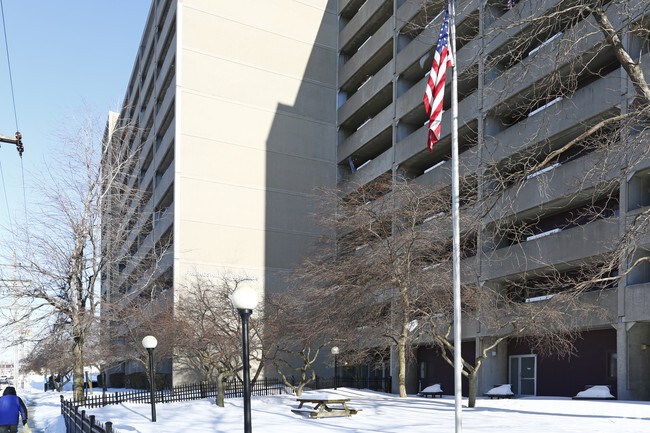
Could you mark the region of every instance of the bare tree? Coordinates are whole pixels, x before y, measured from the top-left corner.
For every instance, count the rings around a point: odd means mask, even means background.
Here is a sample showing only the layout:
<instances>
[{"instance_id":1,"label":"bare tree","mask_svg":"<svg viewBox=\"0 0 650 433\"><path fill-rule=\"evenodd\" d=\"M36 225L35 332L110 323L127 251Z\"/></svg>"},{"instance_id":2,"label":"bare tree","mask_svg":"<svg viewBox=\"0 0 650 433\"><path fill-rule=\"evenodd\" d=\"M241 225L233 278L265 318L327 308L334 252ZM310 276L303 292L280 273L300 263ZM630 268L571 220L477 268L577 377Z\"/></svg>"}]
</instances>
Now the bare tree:
<instances>
[{"instance_id":1,"label":"bare tree","mask_svg":"<svg viewBox=\"0 0 650 433\"><path fill-rule=\"evenodd\" d=\"M359 358L374 358L388 346L396 346L399 369L398 382L401 397L406 397L406 366L412 344L418 338L417 323L419 307L430 283L424 278L423 268L434 266L449 245L446 232L429 230L422 222L445 216L449 210L447 190L437 191L404 182L391 183L390 179L380 179L373 184L363 186L350 195L344 195L339 191L328 191L325 211L319 214L319 222L327 228L327 233L338 233L337 243L328 235L296 273L296 284L304 294L304 309L313 325L341 343L341 349L351 360L354 353Z\"/></svg>"},{"instance_id":2,"label":"bare tree","mask_svg":"<svg viewBox=\"0 0 650 433\"><path fill-rule=\"evenodd\" d=\"M302 395L303 388L316 380L316 371L314 367L320 354L331 342L331 328L327 326L323 327L321 322L322 312L309 310L313 307L320 309L323 305L310 303L305 297L310 291L304 291L301 286L294 286L285 291L274 294L266 299L265 304L264 331L264 338L269 351L269 360L273 365L285 384L298 396Z\"/></svg>"},{"instance_id":3,"label":"bare tree","mask_svg":"<svg viewBox=\"0 0 650 433\"><path fill-rule=\"evenodd\" d=\"M128 173L139 160L138 150L122 144L121 140L133 133L131 126L106 125L89 115L69 124L70 130L63 135L56 155L45 171L34 177L34 198L40 204L29 214L30 230L16 229L4 252L18 263L19 279L29 280L31 284L18 287L18 296L22 301L20 322L31 324L33 329L52 327L54 318L58 324L65 324L72 355L75 400L83 398L83 385L84 349L89 331L98 319L100 302L99 289L101 273L124 258L125 252L120 248L102 248L103 236L126 239L131 230L124 225L113 221L113 225L104 224L103 217L110 214L119 215L134 211L129 208L130 200L139 198L143 195ZM108 145L108 140L113 140L113 145Z\"/></svg>"},{"instance_id":4,"label":"bare tree","mask_svg":"<svg viewBox=\"0 0 650 433\"><path fill-rule=\"evenodd\" d=\"M153 300L145 296L124 297L121 302L103 306L103 319L111 323L111 339L101 338L102 352L109 352L110 356L106 359L105 364L114 368L124 363L134 363L141 366L145 373L146 381L150 380L151 374L148 361L149 357L147 350L142 346L142 339L149 334L156 337L158 341L155 351L155 359L153 376L156 377L157 365L172 358L175 346L183 339L183 335L179 332L170 303L163 295Z\"/></svg>"},{"instance_id":5,"label":"bare tree","mask_svg":"<svg viewBox=\"0 0 650 433\"><path fill-rule=\"evenodd\" d=\"M228 380L237 376L243 367L241 345L241 320L231 301L231 296L238 286L249 280L245 277L224 276L217 280L197 276L183 288L175 312L174 327L181 337L176 340L175 349L179 362L185 364L189 371L198 372L202 381L216 380L218 387L217 405L224 407L225 388ZM256 314L249 319L250 339L250 352L256 370L251 381L256 381L264 368L267 351L262 343L261 332L261 315Z\"/></svg>"},{"instance_id":6,"label":"bare tree","mask_svg":"<svg viewBox=\"0 0 650 433\"><path fill-rule=\"evenodd\" d=\"M64 387L72 378L72 358L69 349L69 336L64 339L65 333L54 333L41 340L34 347L23 361L25 365L24 368L28 370L40 371L44 373L48 376L48 383L52 386L60 393Z\"/></svg>"}]
</instances>

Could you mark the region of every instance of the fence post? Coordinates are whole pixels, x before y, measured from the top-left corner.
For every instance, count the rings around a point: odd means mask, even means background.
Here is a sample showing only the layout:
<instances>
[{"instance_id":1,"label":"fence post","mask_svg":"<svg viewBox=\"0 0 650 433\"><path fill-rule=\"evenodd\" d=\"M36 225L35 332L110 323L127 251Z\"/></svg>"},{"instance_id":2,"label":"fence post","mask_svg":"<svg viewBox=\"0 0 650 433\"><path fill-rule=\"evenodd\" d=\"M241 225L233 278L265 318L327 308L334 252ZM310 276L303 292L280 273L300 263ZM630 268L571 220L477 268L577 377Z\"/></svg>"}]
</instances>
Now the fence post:
<instances>
[{"instance_id":1,"label":"fence post","mask_svg":"<svg viewBox=\"0 0 650 433\"><path fill-rule=\"evenodd\" d=\"M112 422L109 421L105 423L105 433L113 433Z\"/></svg>"},{"instance_id":2,"label":"fence post","mask_svg":"<svg viewBox=\"0 0 650 433\"><path fill-rule=\"evenodd\" d=\"M81 411L81 416L80 429L81 433L84 433L84 421L86 417L85 415L86 411L84 410Z\"/></svg>"},{"instance_id":3,"label":"fence post","mask_svg":"<svg viewBox=\"0 0 650 433\"><path fill-rule=\"evenodd\" d=\"M77 433L78 414L78 406L75 406L74 409L74 416L73 420L74 428L74 433Z\"/></svg>"},{"instance_id":4,"label":"fence post","mask_svg":"<svg viewBox=\"0 0 650 433\"><path fill-rule=\"evenodd\" d=\"M93 433L93 428L95 424L95 415L90 415L89 420L89 433Z\"/></svg>"}]
</instances>

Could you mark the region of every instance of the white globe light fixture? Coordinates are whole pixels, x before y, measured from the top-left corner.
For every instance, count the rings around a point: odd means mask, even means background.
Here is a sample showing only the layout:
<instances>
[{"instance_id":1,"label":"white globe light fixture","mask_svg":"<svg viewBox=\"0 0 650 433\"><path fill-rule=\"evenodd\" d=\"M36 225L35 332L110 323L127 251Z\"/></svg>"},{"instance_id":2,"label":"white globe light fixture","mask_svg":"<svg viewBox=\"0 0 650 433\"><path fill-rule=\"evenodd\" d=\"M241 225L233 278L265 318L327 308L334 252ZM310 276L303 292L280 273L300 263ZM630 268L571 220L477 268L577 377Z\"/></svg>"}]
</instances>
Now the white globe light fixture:
<instances>
[{"instance_id":1,"label":"white globe light fixture","mask_svg":"<svg viewBox=\"0 0 650 433\"><path fill-rule=\"evenodd\" d=\"M258 305L258 297L255 289L245 282L240 282L237 288L232 295L232 302L242 319L242 358L243 364L242 368L243 378L244 433L252 433L251 410L250 368L249 357L249 339L248 322L253 310Z\"/></svg>"},{"instance_id":2,"label":"white globe light fixture","mask_svg":"<svg viewBox=\"0 0 650 433\"><path fill-rule=\"evenodd\" d=\"M334 345L331 349L331 353L334 357L334 362L335 360L334 367L334 389L336 390L338 386L338 360L337 356L339 353L339 347Z\"/></svg>"},{"instance_id":3,"label":"white globe light fixture","mask_svg":"<svg viewBox=\"0 0 650 433\"><path fill-rule=\"evenodd\" d=\"M258 303L258 299L256 291L253 287L245 284L240 284L238 288L233 292L232 297L232 302L236 309L241 310L252 310L256 307Z\"/></svg>"},{"instance_id":4,"label":"white globe light fixture","mask_svg":"<svg viewBox=\"0 0 650 433\"><path fill-rule=\"evenodd\" d=\"M142 341L142 346L146 349L155 349L157 345L157 339L153 336L149 335L149 336L144 337Z\"/></svg>"},{"instance_id":5,"label":"white globe light fixture","mask_svg":"<svg viewBox=\"0 0 650 433\"><path fill-rule=\"evenodd\" d=\"M142 342L142 346L147 350L149 357L149 373L150 391L151 413L152 413L151 420L152 422L156 422L155 395L155 385L154 362L153 353L155 348L157 345L157 340L153 335L148 335L143 338Z\"/></svg>"}]
</instances>

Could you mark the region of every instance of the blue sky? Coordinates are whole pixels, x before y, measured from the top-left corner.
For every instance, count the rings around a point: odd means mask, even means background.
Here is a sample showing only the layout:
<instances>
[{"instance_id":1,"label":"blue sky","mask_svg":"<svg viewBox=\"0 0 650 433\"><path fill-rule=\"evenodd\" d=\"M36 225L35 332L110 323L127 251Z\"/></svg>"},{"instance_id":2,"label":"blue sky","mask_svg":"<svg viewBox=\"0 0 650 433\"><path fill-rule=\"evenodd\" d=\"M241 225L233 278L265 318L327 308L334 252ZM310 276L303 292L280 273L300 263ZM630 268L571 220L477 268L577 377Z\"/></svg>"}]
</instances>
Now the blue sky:
<instances>
[{"instance_id":1,"label":"blue sky","mask_svg":"<svg viewBox=\"0 0 650 433\"><path fill-rule=\"evenodd\" d=\"M118 110L124 96L150 6L150 0L2 0L19 128L22 133L25 150L23 157L25 184L29 188L30 177L37 176L45 161L57 152L60 145L57 137L72 114L84 115L87 106L93 113L106 113ZM21 162L14 144L2 143L0 150L2 173L0 188L0 236L8 229L8 214L21 215L24 208ZM0 135L13 136L16 131L4 36L0 29ZM13 357L3 353L3 344L0 340L0 360L9 360ZM25 194L29 203L30 192L27 187Z\"/></svg>"}]
</instances>

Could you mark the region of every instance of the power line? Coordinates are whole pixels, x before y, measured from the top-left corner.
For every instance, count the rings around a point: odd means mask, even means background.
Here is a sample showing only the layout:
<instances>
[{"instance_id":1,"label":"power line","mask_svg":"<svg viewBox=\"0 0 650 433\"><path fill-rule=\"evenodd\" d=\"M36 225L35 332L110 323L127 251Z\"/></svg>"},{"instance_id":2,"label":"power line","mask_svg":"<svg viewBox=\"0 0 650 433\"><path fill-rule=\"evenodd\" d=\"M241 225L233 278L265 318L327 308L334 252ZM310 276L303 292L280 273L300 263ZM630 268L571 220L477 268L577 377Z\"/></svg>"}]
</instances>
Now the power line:
<instances>
[{"instance_id":1,"label":"power line","mask_svg":"<svg viewBox=\"0 0 650 433\"><path fill-rule=\"evenodd\" d=\"M7 36L5 20L4 9L2 0L0 0L0 9L2 17L3 28L5 43L9 76L12 98L14 114L15 121L16 127L16 131L20 131L18 124L16 105L15 98L13 82L9 52Z\"/></svg>"},{"instance_id":2,"label":"power line","mask_svg":"<svg viewBox=\"0 0 650 433\"><path fill-rule=\"evenodd\" d=\"M10 59L4 9L3 0L0 0L0 8L2 19L3 30L9 77L13 108L16 130L17 148L19 152L21 160L21 171L25 219L27 219L27 210L25 186L25 181L23 161L22 156L23 148L21 140L22 136L20 132L17 115L16 101L13 81L13 77ZM2 180L5 196L5 200L9 217L9 223L11 226L11 215L10 215L8 199L6 192L6 187L4 179L4 175L2 175ZM28 236L28 246L29 244L29 234Z\"/></svg>"},{"instance_id":3,"label":"power line","mask_svg":"<svg viewBox=\"0 0 650 433\"><path fill-rule=\"evenodd\" d=\"M5 181L4 177L4 173L3 171L1 161L0 163L0 176L2 181L2 185L4 194L6 207L8 216L8 219L10 227L12 226L12 222L11 215L9 207L9 203L7 193Z\"/></svg>"}]
</instances>

